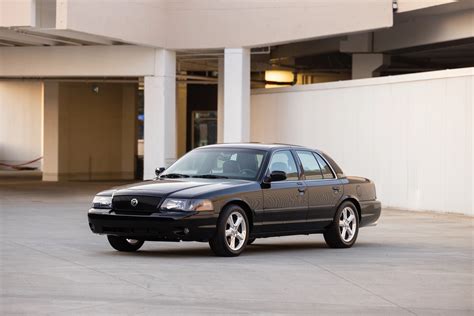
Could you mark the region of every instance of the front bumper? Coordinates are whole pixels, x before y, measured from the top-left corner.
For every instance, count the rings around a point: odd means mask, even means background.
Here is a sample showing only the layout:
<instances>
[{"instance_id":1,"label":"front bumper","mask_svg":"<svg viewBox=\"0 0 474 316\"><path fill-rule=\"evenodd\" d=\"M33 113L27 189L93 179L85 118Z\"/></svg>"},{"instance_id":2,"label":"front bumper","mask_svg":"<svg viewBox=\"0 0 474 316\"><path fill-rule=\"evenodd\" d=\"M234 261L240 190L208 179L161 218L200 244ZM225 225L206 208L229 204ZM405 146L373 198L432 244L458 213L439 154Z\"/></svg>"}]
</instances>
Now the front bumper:
<instances>
[{"instance_id":1,"label":"front bumper","mask_svg":"<svg viewBox=\"0 0 474 316\"><path fill-rule=\"evenodd\" d=\"M208 241L215 233L218 215L213 212L185 212L153 213L149 215L144 215L116 214L113 210L95 209L90 209L88 214L89 226L93 233L120 236L134 239L160 241Z\"/></svg>"}]
</instances>

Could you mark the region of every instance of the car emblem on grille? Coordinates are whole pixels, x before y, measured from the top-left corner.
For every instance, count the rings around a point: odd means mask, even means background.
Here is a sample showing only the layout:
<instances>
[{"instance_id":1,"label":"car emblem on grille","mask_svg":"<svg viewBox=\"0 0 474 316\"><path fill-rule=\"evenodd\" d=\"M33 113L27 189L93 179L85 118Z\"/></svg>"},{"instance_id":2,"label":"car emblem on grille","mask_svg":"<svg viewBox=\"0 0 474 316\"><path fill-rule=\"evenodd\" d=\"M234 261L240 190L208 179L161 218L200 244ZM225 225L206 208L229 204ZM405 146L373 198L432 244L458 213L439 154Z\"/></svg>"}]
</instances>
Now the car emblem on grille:
<instances>
[{"instance_id":1,"label":"car emblem on grille","mask_svg":"<svg viewBox=\"0 0 474 316\"><path fill-rule=\"evenodd\" d=\"M138 204L138 200L136 198L132 198L130 202L133 207L136 207Z\"/></svg>"}]
</instances>

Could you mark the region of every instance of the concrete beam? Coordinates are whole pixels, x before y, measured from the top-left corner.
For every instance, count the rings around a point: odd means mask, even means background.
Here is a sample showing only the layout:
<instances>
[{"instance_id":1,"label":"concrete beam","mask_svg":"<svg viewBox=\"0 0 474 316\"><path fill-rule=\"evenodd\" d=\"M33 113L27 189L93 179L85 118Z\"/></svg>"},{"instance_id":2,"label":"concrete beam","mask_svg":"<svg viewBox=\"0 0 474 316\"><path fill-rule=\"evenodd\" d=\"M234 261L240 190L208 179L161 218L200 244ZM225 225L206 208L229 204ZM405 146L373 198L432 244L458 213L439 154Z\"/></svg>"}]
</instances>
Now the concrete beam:
<instances>
[{"instance_id":1,"label":"concrete beam","mask_svg":"<svg viewBox=\"0 0 474 316\"><path fill-rule=\"evenodd\" d=\"M365 33L350 35L344 40L340 42L340 52L351 53L365 53L372 52L373 36L372 32L368 33Z\"/></svg>"},{"instance_id":2,"label":"concrete beam","mask_svg":"<svg viewBox=\"0 0 474 316\"><path fill-rule=\"evenodd\" d=\"M155 63L155 49L144 47L119 45L121 46L87 46L73 47L69 46L47 47L6 47L0 48L0 77L9 78L34 77L93 77L120 76L124 77L131 76L153 76L156 70Z\"/></svg>"},{"instance_id":3,"label":"concrete beam","mask_svg":"<svg viewBox=\"0 0 474 316\"><path fill-rule=\"evenodd\" d=\"M474 37L474 29L473 25L474 17L474 10L464 10L442 15L422 16L415 17L402 21L396 22L392 28L374 32L374 52L382 52L395 50L417 46L470 38Z\"/></svg>"},{"instance_id":4,"label":"concrete beam","mask_svg":"<svg viewBox=\"0 0 474 316\"><path fill-rule=\"evenodd\" d=\"M114 40L90 34L74 31L65 30L49 29L44 29L46 30L41 29L35 30L37 29L30 29L37 34L43 34L46 36L50 36L53 41L54 37L63 38L63 39L85 43L89 45L114 45Z\"/></svg>"},{"instance_id":5,"label":"concrete beam","mask_svg":"<svg viewBox=\"0 0 474 316\"><path fill-rule=\"evenodd\" d=\"M48 45L53 46L57 44L55 41L47 39L42 39L22 33L17 32L13 30L5 29L0 29L0 40L4 40L10 42L26 45L33 46L39 46Z\"/></svg>"},{"instance_id":6,"label":"concrete beam","mask_svg":"<svg viewBox=\"0 0 474 316\"><path fill-rule=\"evenodd\" d=\"M330 53L339 51L340 41L344 39L344 37L333 37L335 38L330 38L312 41L299 42L290 44L277 46L271 53L270 58L279 58L291 56L294 57L298 57L321 54Z\"/></svg>"},{"instance_id":7,"label":"concrete beam","mask_svg":"<svg viewBox=\"0 0 474 316\"><path fill-rule=\"evenodd\" d=\"M390 60L389 55L379 54L352 54L352 79L370 78L374 76L374 71L383 65L389 64Z\"/></svg>"},{"instance_id":8,"label":"concrete beam","mask_svg":"<svg viewBox=\"0 0 474 316\"><path fill-rule=\"evenodd\" d=\"M34 4L38 1L28 0L7 0L6 3L22 4L25 8L0 10L0 22L5 26L35 26L52 28L53 23L56 29L80 32L118 40L123 42L172 49L199 49L231 47L257 47L265 45L274 45L340 35L350 32L358 32L390 27L393 21L392 0L359 0L315 1L299 0L259 1L251 0L229 1L201 0L197 1L149 0L145 1L75 0L56 0L55 12L50 5L40 9L39 20L36 25ZM199 36L196 36L196 25L199 25ZM334 23L335 16L338 22Z\"/></svg>"},{"instance_id":9,"label":"concrete beam","mask_svg":"<svg viewBox=\"0 0 474 316\"><path fill-rule=\"evenodd\" d=\"M397 12L399 13L417 10L424 9L431 7L449 4L457 2L457 0L426 0L422 1L406 0L398 0L397 3L398 3L398 7Z\"/></svg>"}]
</instances>

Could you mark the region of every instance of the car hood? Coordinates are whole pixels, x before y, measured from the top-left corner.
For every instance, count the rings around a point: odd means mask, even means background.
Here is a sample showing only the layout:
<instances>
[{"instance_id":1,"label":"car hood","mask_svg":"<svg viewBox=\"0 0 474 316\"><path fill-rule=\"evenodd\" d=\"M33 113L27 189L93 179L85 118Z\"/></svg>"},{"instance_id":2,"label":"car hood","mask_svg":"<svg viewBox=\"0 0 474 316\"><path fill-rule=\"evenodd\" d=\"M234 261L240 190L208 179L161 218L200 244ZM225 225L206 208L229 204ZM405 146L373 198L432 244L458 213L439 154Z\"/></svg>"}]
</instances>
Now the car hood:
<instances>
[{"instance_id":1,"label":"car hood","mask_svg":"<svg viewBox=\"0 0 474 316\"><path fill-rule=\"evenodd\" d=\"M101 192L99 195L106 195L113 194L114 196L121 195L135 195L158 196L162 197L177 193L183 194L190 197L212 191L224 189L232 187L241 186L254 182L250 181L229 179L158 179L117 187L113 189Z\"/></svg>"}]
</instances>

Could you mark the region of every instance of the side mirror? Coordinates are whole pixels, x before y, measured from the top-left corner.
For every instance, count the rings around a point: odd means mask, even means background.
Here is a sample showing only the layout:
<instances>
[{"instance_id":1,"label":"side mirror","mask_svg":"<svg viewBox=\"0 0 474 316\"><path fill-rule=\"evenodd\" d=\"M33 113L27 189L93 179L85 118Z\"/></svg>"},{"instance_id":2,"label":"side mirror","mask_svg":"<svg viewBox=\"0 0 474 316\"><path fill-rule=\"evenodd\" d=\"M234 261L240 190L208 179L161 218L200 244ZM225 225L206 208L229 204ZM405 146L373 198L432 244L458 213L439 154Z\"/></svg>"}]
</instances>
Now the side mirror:
<instances>
[{"instance_id":1,"label":"side mirror","mask_svg":"<svg viewBox=\"0 0 474 316\"><path fill-rule=\"evenodd\" d=\"M155 175L158 176L165 171L165 168L163 167L158 167L160 168L156 168L155 171Z\"/></svg>"},{"instance_id":2,"label":"side mirror","mask_svg":"<svg viewBox=\"0 0 474 316\"><path fill-rule=\"evenodd\" d=\"M276 170L272 172L271 173L267 178L268 181L270 182L283 181L287 179L286 173L284 171L280 171Z\"/></svg>"}]
</instances>

